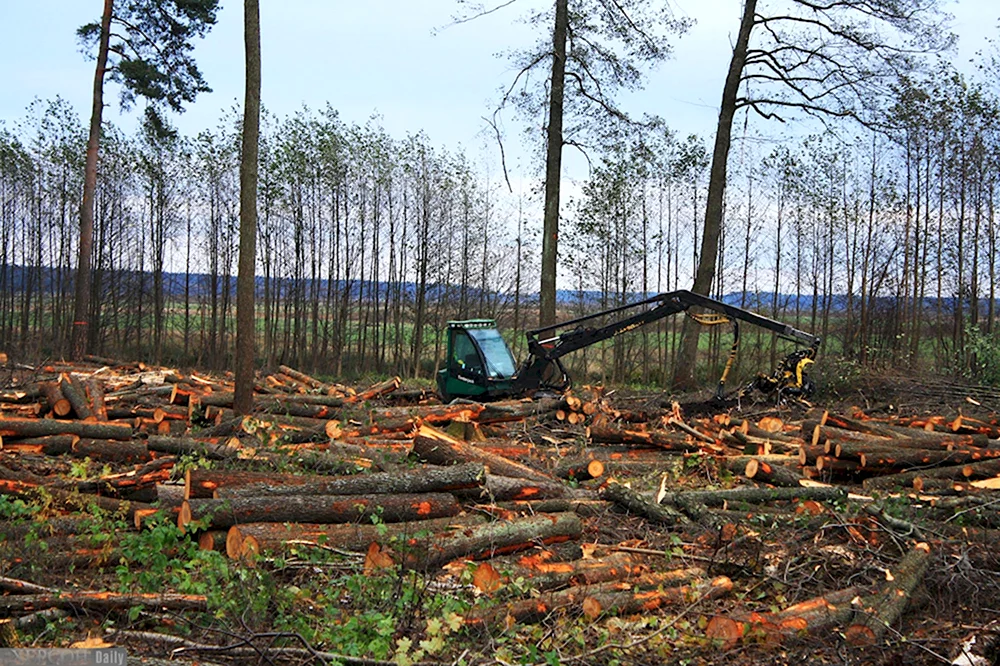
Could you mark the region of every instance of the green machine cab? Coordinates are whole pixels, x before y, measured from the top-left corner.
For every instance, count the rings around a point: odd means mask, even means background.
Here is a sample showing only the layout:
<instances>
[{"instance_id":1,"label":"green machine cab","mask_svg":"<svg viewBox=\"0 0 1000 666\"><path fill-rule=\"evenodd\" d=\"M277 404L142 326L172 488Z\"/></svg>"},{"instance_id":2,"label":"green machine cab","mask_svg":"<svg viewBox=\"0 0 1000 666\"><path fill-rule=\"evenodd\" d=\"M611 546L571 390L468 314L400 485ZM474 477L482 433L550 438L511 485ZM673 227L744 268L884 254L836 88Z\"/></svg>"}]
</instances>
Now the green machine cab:
<instances>
[{"instance_id":1,"label":"green machine cab","mask_svg":"<svg viewBox=\"0 0 1000 666\"><path fill-rule=\"evenodd\" d=\"M438 390L444 400L448 401L455 397L478 398L487 398L505 394L511 391L517 368L513 355L497 328L495 319L473 319L448 322L446 366L437 373Z\"/></svg>"}]
</instances>

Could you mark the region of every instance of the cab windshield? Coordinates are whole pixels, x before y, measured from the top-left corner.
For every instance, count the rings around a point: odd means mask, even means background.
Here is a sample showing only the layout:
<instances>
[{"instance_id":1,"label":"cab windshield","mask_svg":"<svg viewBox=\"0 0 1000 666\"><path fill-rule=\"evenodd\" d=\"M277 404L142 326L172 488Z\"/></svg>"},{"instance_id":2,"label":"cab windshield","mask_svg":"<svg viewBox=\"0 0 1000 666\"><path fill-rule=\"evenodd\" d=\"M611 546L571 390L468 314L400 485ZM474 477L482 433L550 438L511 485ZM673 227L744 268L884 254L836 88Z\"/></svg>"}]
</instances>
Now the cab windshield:
<instances>
[{"instance_id":1,"label":"cab windshield","mask_svg":"<svg viewBox=\"0 0 1000 666\"><path fill-rule=\"evenodd\" d=\"M492 328L482 328L480 329L468 329L468 333L475 339L486 358L486 370L489 377L494 378L505 378L514 375L516 371L515 362L505 342L498 331Z\"/></svg>"}]
</instances>

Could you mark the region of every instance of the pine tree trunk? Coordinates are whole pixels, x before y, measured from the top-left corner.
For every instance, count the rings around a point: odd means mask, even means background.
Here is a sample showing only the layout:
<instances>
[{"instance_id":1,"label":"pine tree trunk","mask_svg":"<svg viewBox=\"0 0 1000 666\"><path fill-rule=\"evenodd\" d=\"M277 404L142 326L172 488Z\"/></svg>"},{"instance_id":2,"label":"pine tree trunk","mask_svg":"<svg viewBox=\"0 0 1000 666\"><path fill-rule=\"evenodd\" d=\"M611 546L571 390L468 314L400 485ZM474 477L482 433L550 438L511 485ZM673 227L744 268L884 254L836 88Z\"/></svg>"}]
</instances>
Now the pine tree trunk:
<instances>
[{"instance_id":1,"label":"pine tree trunk","mask_svg":"<svg viewBox=\"0 0 1000 666\"><path fill-rule=\"evenodd\" d=\"M716 264L723 219L728 155L730 147L733 120L737 109L737 96L746 59L750 36L754 23L754 15L757 0L746 0L739 35L733 53L723 92L710 176L700 257L694 283L691 290L696 294L709 295L716 270ZM681 346L674 372L673 383L676 388L689 389L695 386L694 372L700 331L695 323L685 318L682 325Z\"/></svg>"},{"instance_id":2,"label":"pine tree trunk","mask_svg":"<svg viewBox=\"0 0 1000 666\"><path fill-rule=\"evenodd\" d=\"M540 293L540 326L550 326L556 322L556 286L561 160L563 141L563 105L566 62L566 45L568 29L568 0L557 0L553 36L553 60L550 84L549 116L547 130L546 170Z\"/></svg>"},{"instance_id":3,"label":"pine tree trunk","mask_svg":"<svg viewBox=\"0 0 1000 666\"><path fill-rule=\"evenodd\" d=\"M240 175L240 238L237 295L237 330L234 410L241 415L252 410L255 334L254 292L255 288L255 261L257 214L256 207L258 164L258 146L261 82L259 0L245 0L245 27L246 85Z\"/></svg>"},{"instance_id":4,"label":"pine tree trunk","mask_svg":"<svg viewBox=\"0 0 1000 666\"><path fill-rule=\"evenodd\" d=\"M102 18L100 41L94 82L92 112L85 162L84 188L80 214L79 258L77 268L71 358L76 359L82 358L88 350L91 285L91 257L93 249L94 201L96 192L98 155L103 112L103 85L108 56L110 36L110 24L113 11L113 0L105 0Z\"/></svg>"}]
</instances>

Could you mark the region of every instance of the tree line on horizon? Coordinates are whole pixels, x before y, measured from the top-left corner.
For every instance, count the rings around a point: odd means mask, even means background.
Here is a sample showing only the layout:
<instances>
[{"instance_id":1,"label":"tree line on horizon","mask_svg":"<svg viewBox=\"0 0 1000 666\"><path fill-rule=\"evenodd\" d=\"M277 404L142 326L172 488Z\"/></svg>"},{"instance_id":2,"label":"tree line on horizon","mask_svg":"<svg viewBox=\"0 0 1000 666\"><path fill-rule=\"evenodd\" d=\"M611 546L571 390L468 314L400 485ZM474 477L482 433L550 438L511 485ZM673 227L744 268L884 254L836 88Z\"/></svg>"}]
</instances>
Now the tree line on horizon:
<instances>
[{"instance_id":1,"label":"tree line on horizon","mask_svg":"<svg viewBox=\"0 0 1000 666\"><path fill-rule=\"evenodd\" d=\"M343 376L388 372L427 377L441 361L444 323L450 319L490 315L514 333L533 327L554 306L551 253L557 236L559 275L580 297L561 307L560 315L575 316L623 304L631 295L689 288L713 295L740 293L740 305L818 332L826 341L824 353L864 365L910 366L994 379L996 308L997 71L996 60L982 56L983 81L970 81L943 62L929 72L850 21L864 3L840 2L819 13L844 41L837 50L776 28L782 20L798 28L803 16L772 14L746 0L716 137L678 137L663 120L630 118L614 105L613 90L641 85L642 67L669 54L667 35L685 26L634 3L556 0L552 12L532 15L539 25L554 19L556 28L535 52L522 54L523 74L546 61L554 65L547 86L515 96L513 84L502 102L534 116L548 113L546 175L537 190L510 192L499 170L477 166L465 153L435 148L426 136L389 137L374 119L363 125L344 123L332 105L282 118L264 115L260 138L256 265L260 283L255 337L258 364L286 363ZM86 346L91 353L228 369L234 362L236 261L239 242L241 113L236 109L196 136L179 136L151 112L132 136L101 122L99 171L94 179L93 249ZM85 189L87 129L64 100L34 103L23 121L0 131L0 338L7 350L32 358L70 355L79 306L80 198ZM694 339L689 322L679 317L575 356L575 370L607 381L671 384ZM553 141L587 150L592 172L561 201L552 189ZM763 139L751 116L767 119L797 111L824 118L826 131L777 143ZM890 23L916 40L929 40L934 24L917 15L936 8L932 1L904 17L881 5L870 19ZM774 362L778 343L757 333L744 372ZM701 375L724 362L725 330L713 328ZM878 76L852 50L882 52ZM616 36L628 48L620 55L593 46ZM845 58L835 75L794 59L808 55L829 69ZM561 59L565 100L555 100L554 87ZM553 138L555 101L567 115ZM765 82L786 86L782 95L760 92ZM168 272L183 275L184 286L163 284ZM192 277L203 274L208 290L191 289ZM737 113L744 129L732 138ZM787 0L799 9L815 2Z\"/></svg>"}]
</instances>

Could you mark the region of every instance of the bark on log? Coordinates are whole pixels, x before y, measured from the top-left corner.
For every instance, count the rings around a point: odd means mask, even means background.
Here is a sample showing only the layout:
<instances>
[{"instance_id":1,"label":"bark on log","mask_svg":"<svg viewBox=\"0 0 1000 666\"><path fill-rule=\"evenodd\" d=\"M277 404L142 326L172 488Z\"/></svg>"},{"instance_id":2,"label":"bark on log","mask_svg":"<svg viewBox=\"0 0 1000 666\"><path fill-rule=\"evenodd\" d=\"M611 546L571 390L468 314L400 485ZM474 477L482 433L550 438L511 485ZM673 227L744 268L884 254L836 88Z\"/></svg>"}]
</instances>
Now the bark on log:
<instances>
[{"instance_id":1,"label":"bark on log","mask_svg":"<svg viewBox=\"0 0 1000 666\"><path fill-rule=\"evenodd\" d=\"M206 529L227 529L237 524L256 522L285 522L348 523L377 517L384 522L401 522L457 515L461 509L453 495L440 493L398 495L277 497L218 499L193 499L184 501L178 515L178 527L183 530L193 521L204 521Z\"/></svg>"},{"instance_id":2,"label":"bark on log","mask_svg":"<svg viewBox=\"0 0 1000 666\"><path fill-rule=\"evenodd\" d=\"M252 523L232 526L228 531L225 551L231 559L247 559L267 551L282 552L295 545L324 545L352 552L365 552L374 541L391 548L405 548L412 539L431 534L441 534L485 524L488 518L481 515L466 515L377 525L359 523L339 524L279 523Z\"/></svg>"},{"instance_id":3,"label":"bark on log","mask_svg":"<svg viewBox=\"0 0 1000 666\"><path fill-rule=\"evenodd\" d=\"M75 421L48 419L31 419L5 418L0 420L0 437L39 437L49 435L59 435L72 434L82 437L101 439L128 440L132 438L132 426L114 423L90 423Z\"/></svg>"},{"instance_id":4,"label":"bark on log","mask_svg":"<svg viewBox=\"0 0 1000 666\"><path fill-rule=\"evenodd\" d=\"M95 416L99 422L104 422L108 421L108 417L104 389L102 383L97 377L91 376L87 381L86 388Z\"/></svg>"},{"instance_id":5,"label":"bark on log","mask_svg":"<svg viewBox=\"0 0 1000 666\"><path fill-rule=\"evenodd\" d=\"M152 458L146 444L138 441L121 441L117 440L81 438L72 447L72 454L76 457L88 457L95 460L133 464L138 464L149 462Z\"/></svg>"},{"instance_id":6,"label":"bark on log","mask_svg":"<svg viewBox=\"0 0 1000 666\"><path fill-rule=\"evenodd\" d=\"M989 478L1000 474L1000 459L993 459L984 461L960 465L921 470L865 479L863 483L864 490L887 490L912 487L914 479L918 477L937 479L971 480L976 479Z\"/></svg>"},{"instance_id":7,"label":"bark on log","mask_svg":"<svg viewBox=\"0 0 1000 666\"><path fill-rule=\"evenodd\" d=\"M448 467L426 466L413 471L372 473L343 477L318 477L300 476L290 479L283 475L257 475L255 479L245 477L236 483L226 477L227 472L190 473L191 486L196 482L207 491L210 484L215 495L196 494L190 497L214 496L218 498L282 496L293 495L346 495L395 494L437 492L452 492L483 487L486 478L485 469L480 463L467 463Z\"/></svg>"},{"instance_id":8,"label":"bark on log","mask_svg":"<svg viewBox=\"0 0 1000 666\"><path fill-rule=\"evenodd\" d=\"M742 503L757 504L775 501L806 500L823 501L834 501L847 499L847 489L837 487L801 487L797 488L740 488L727 490L689 491L677 493L666 493L660 501L675 504L692 501L711 506L722 506L728 503Z\"/></svg>"},{"instance_id":9,"label":"bark on log","mask_svg":"<svg viewBox=\"0 0 1000 666\"><path fill-rule=\"evenodd\" d=\"M491 505L479 505L477 509L490 512L504 512L534 515L541 513L551 513L574 512L581 516L595 516L604 514L612 508L613 504L609 501L584 499L567 499L532 500L520 500L505 502L501 502Z\"/></svg>"},{"instance_id":10,"label":"bark on log","mask_svg":"<svg viewBox=\"0 0 1000 666\"><path fill-rule=\"evenodd\" d=\"M587 429L587 434L591 442L598 443L631 444L646 446L655 446L664 450L682 452L694 452L700 450L700 445L691 441L687 436L682 434L662 431L644 431L623 429L613 425L597 426L592 426Z\"/></svg>"},{"instance_id":11,"label":"bark on log","mask_svg":"<svg viewBox=\"0 0 1000 666\"><path fill-rule=\"evenodd\" d=\"M552 481L552 477L526 466L480 450L474 446L451 437L444 433L428 426L421 426L413 445L413 452L422 459L433 464L446 465L464 462L477 462L486 466L489 473L504 476L533 479L540 481Z\"/></svg>"},{"instance_id":12,"label":"bark on log","mask_svg":"<svg viewBox=\"0 0 1000 666\"><path fill-rule=\"evenodd\" d=\"M566 497L573 494L573 490L560 481L549 480L549 481L504 476L493 474L487 474L485 478L485 486L481 489L463 490L456 493L459 497L472 499L478 501L488 497L491 502L507 501L552 499Z\"/></svg>"},{"instance_id":13,"label":"bark on log","mask_svg":"<svg viewBox=\"0 0 1000 666\"><path fill-rule=\"evenodd\" d=\"M560 478L578 481L582 481L599 478L604 474L605 468L604 464L599 460L574 457L569 459L564 459L558 462L553 470L553 475Z\"/></svg>"},{"instance_id":14,"label":"bark on log","mask_svg":"<svg viewBox=\"0 0 1000 666\"><path fill-rule=\"evenodd\" d=\"M72 410L72 405L63 394L58 382L44 382L39 385L42 393L45 397L50 411L57 417L65 417L69 415Z\"/></svg>"},{"instance_id":15,"label":"bark on log","mask_svg":"<svg viewBox=\"0 0 1000 666\"><path fill-rule=\"evenodd\" d=\"M23 453L33 453L50 456L62 455L71 453L73 444L81 439L75 435L51 435L47 436L4 441L2 445L2 450Z\"/></svg>"},{"instance_id":16,"label":"bark on log","mask_svg":"<svg viewBox=\"0 0 1000 666\"><path fill-rule=\"evenodd\" d=\"M573 610L595 618L599 615L626 615L636 613L647 613L665 607L686 605L723 596L729 593L733 587L732 581L724 576L712 579L696 581L692 584L635 592L629 582L620 583L616 582L577 587L544 595L538 598L517 602L508 607L505 617L498 618L509 623L529 623L542 621L552 612ZM471 615L469 624L478 624L483 621Z\"/></svg>"},{"instance_id":17,"label":"bark on log","mask_svg":"<svg viewBox=\"0 0 1000 666\"><path fill-rule=\"evenodd\" d=\"M385 395L394 391L400 387L401 383L401 379L397 376L383 382L381 382L349 398L349 402L364 402Z\"/></svg>"},{"instance_id":18,"label":"bark on log","mask_svg":"<svg viewBox=\"0 0 1000 666\"><path fill-rule=\"evenodd\" d=\"M777 464L756 458L751 458L745 465L743 472L746 477L755 481L762 482L777 486L795 488L800 487L804 477L800 472L783 464Z\"/></svg>"},{"instance_id":19,"label":"bark on log","mask_svg":"<svg viewBox=\"0 0 1000 666\"><path fill-rule=\"evenodd\" d=\"M202 611L207 610L206 596L200 595L170 594L162 593L120 593L105 591L73 591L54 594L34 595L0 596L0 613L29 612L52 608L71 609L105 612L125 610L137 606L160 610L183 611L187 610Z\"/></svg>"},{"instance_id":20,"label":"bark on log","mask_svg":"<svg viewBox=\"0 0 1000 666\"><path fill-rule=\"evenodd\" d=\"M148 450L176 455L196 455L212 460L225 460L238 458L242 448L231 444L229 437L204 439L197 439L180 437L150 436L147 441Z\"/></svg>"},{"instance_id":21,"label":"bark on log","mask_svg":"<svg viewBox=\"0 0 1000 666\"><path fill-rule=\"evenodd\" d=\"M543 544L560 542L580 537L583 527L580 518L574 513L559 513L533 516L512 521L497 521L446 535L438 535L418 541L409 552L404 554L403 563L409 568L436 569L453 560L461 558L481 559L528 549Z\"/></svg>"},{"instance_id":22,"label":"bark on log","mask_svg":"<svg viewBox=\"0 0 1000 666\"><path fill-rule=\"evenodd\" d=\"M85 420L97 420L87 400L86 392L81 382L71 375L63 375L60 382L60 387L65 397L69 400L78 419Z\"/></svg>"},{"instance_id":23,"label":"bark on log","mask_svg":"<svg viewBox=\"0 0 1000 666\"><path fill-rule=\"evenodd\" d=\"M785 639L808 634L816 634L830 629L848 620L853 612L850 601L858 595L858 588L850 587L806 600L774 612L770 612L713 616L706 627L706 637L722 641L727 649L732 647L745 638L763 638L765 642L778 643Z\"/></svg>"},{"instance_id":24,"label":"bark on log","mask_svg":"<svg viewBox=\"0 0 1000 666\"><path fill-rule=\"evenodd\" d=\"M655 503L641 496L630 488L616 482L612 482L600 490L600 498L614 503L627 511L664 525L673 526L689 524L690 520L682 513L676 509Z\"/></svg>"},{"instance_id":25,"label":"bark on log","mask_svg":"<svg viewBox=\"0 0 1000 666\"><path fill-rule=\"evenodd\" d=\"M931 548L925 543L919 543L910 550L893 570L891 579L880 593L863 600L862 607L845 633L847 640L854 645L871 645L877 643L884 635L890 626L896 623L903 614L916 587L921 583L930 561Z\"/></svg>"},{"instance_id":26,"label":"bark on log","mask_svg":"<svg viewBox=\"0 0 1000 666\"><path fill-rule=\"evenodd\" d=\"M541 399L543 400L499 401L486 404L476 419L481 424L494 424L512 421L518 421L555 412L559 407L562 401L558 399Z\"/></svg>"}]
</instances>

